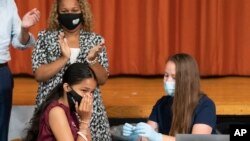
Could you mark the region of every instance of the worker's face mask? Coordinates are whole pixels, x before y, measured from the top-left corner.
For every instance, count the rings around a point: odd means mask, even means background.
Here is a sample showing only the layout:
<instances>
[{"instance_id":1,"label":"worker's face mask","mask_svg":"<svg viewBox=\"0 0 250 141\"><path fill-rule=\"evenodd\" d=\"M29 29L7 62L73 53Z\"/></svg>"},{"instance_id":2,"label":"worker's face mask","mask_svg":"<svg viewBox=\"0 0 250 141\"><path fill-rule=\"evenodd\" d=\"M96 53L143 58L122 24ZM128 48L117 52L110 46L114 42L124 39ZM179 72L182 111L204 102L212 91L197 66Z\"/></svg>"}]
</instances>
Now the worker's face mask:
<instances>
[{"instance_id":1,"label":"worker's face mask","mask_svg":"<svg viewBox=\"0 0 250 141\"><path fill-rule=\"evenodd\" d=\"M76 111L75 106L76 102L78 102L78 107L80 105L82 98L83 97L78 94L72 89L70 92L67 92L67 96L69 105L70 111L74 111L75 112Z\"/></svg>"},{"instance_id":2,"label":"worker's face mask","mask_svg":"<svg viewBox=\"0 0 250 141\"><path fill-rule=\"evenodd\" d=\"M175 82L173 81L164 81L164 87L166 94L170 96L174 96L175 90Z\"/></svg>"},{"instance_id":3,"label":"worker's face mask","mask_svg":"<svg viewBox=\"0 0 250 141\"><path fill-rule=\"evenodd\" d=\"M60 24L69 30L71 30L75 29L78 25L82 23L83 21L82 13L70 13L62 14L58 13L58 20Z\"/></svg>"}]
</instances>

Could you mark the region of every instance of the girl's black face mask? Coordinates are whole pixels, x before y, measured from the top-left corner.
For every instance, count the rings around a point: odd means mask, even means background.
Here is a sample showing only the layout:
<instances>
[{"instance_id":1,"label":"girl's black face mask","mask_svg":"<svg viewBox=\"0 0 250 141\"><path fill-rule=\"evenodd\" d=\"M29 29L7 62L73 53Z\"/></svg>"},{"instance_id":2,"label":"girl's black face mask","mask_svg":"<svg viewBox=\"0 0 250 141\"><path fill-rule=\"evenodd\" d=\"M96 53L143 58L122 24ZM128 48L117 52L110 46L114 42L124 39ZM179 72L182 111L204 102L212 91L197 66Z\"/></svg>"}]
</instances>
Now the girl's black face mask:
<instances>
[{"instance_id":1,"label":"girl's black face mask","mask_svg":"<svg viewBox=\"0 0 250 141\"><path fill-rule=\"evenodd\" d=\"M78 107L80 105L82 98L82 97L73 90L69 91L71 92L67 92L67 96L70 110L71 111L75 112L76 111L75 107L75 103L78 102Z\"/></svg>"},{"instance_id":2,"label":"girl's black face mask","mask_svg":"<svg viewBox=\"0 0 250 141\"><path fill-rule=\"evenodd\" d=\"M69 30L71 30L75 29L78 25L82 23L83 21L82 13L70 13L62 14L58 13L58 20L60 24Z\"/></svg>"}]
</instances>

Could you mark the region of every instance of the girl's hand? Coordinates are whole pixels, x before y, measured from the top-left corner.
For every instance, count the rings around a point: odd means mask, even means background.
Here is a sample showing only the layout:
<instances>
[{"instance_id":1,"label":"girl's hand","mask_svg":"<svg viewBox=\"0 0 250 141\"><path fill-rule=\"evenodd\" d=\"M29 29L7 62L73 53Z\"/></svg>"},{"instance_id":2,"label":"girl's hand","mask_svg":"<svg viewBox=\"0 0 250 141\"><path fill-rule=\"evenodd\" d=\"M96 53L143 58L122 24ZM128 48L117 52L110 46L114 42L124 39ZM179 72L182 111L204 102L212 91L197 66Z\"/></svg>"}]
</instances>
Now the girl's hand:
<instances>
[{"instance_id":1,"label":"girl's hand","mask_svg":"<svg viewBox=\"0 0 250 141\"><path fill-rule=\"evenodd\" d=\"M80 117L81 121L86 122L84 123L89 123L90 121L93 109L93 98L92 94L88 93L85 95L83 95L83 97L79 106L78 107L78 103L76 103L76 110Z\"/></svg>"}]
</instances>

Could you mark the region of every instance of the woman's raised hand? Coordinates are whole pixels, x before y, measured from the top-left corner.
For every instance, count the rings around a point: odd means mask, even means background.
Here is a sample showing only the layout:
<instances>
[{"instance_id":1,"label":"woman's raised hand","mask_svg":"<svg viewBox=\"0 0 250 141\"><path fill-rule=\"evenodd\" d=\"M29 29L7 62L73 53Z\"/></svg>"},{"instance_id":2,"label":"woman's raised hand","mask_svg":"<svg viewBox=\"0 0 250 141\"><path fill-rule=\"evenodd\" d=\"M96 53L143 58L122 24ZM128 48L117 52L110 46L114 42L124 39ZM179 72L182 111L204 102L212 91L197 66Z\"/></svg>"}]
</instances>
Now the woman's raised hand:
<instances>
[{"instance_id":1,"label":"woman's raised hand","mask_svg":"<svg viewBox=\"0 0 250 141\"><path fill-rule=\"evenodd\" d=\"M98 58L98 54L102 51L102 49L104 46L104 40L103 42L96 46L90 49L89 53L88 54L87 59L92 61L93 59L94 61L97 56Z\"/></svg>"},{"instance_id":2,"label":"woman's raised hand","mask_svg":"<svg viewBox=\"0 0 250 141\"><path fill-rule=\"evenodd\" d=\"M71 53L67 40L65 37L63 32L60 32L59 37L59 43L61 50L62 54L62 58L63 57L67 59L70 59Z\"/></svg>"}]
</instances>

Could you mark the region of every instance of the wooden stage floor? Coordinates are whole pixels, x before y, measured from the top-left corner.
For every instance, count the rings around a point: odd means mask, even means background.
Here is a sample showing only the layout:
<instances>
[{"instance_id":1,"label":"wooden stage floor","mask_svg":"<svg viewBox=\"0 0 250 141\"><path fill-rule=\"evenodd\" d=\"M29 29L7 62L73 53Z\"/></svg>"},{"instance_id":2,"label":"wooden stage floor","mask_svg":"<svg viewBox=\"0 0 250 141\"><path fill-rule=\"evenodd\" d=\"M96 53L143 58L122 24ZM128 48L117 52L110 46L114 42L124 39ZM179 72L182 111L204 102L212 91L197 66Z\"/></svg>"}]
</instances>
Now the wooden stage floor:
<instances>
[{"instance_id":1,"label":"wooden stage floor","mask_svg":"<svg viewBox=\"0 0 250 141\"><path fill-rule=\"evenodd\" d=\"M103 100L109 117L112 118L147 118L151 111L153 105L161 96L165 95L163 87L162 78L158 77L157 78L127 77L111 77L104 86L101 86ZM250 77L220 77L218 78L204 78L201 80L202 90L207 93L210 98L214 100L217 110L217 115L250 115ZM13 102L14 105L33 105L36 97L37 83L33 78L23 77L15 77L14 81L15 85L14 91Z\"/></svg>"}]
</instances>

